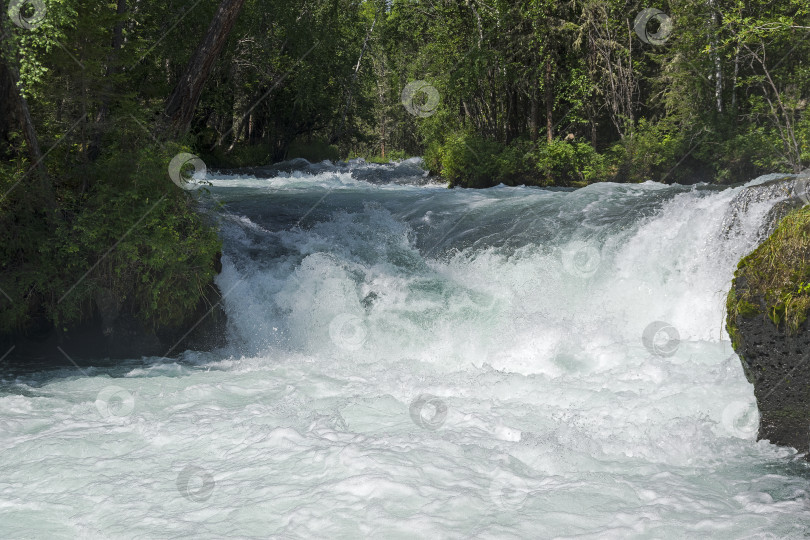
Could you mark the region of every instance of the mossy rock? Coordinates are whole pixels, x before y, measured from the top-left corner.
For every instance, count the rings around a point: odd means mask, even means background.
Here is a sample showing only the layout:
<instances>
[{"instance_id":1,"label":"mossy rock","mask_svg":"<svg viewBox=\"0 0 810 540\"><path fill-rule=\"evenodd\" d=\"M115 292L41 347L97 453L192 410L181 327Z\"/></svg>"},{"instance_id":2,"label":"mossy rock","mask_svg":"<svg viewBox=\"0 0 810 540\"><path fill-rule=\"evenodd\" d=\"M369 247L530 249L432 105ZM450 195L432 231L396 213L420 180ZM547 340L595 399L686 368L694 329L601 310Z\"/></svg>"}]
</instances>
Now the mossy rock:
<instances>
[{"instance_id":1,"label":"mossy rock","mask_svg":"<svg viewBox=\"0 0 810 540\"><path fill-rule=\"evenodd\" d=\"M810 423L810 325L807 320L810 303L810 205L788 212L770 236L750 254L740 261L727 300L727 328L734 349L739 356L747 379L753 384L760 414L759 439L766 439L775 444L794 447L801 452L808 452L808 427Z\"/></svg>"},{"instance_id":2,"label":"mossy rock","mask_svg":"<svg viewBox=\"0 0 810 540\"><path fill-rule=\"evenodd\" d=\"M777 327L784 328L788 334L795 335L801 325L807 318L807 313L810 308L810 206L805 206L787 214L768 238L750 254L739 262L727 303L728 313L727 324L733 329L736 316L748 318L764 313Z\"/></svg>"}]
</instances>

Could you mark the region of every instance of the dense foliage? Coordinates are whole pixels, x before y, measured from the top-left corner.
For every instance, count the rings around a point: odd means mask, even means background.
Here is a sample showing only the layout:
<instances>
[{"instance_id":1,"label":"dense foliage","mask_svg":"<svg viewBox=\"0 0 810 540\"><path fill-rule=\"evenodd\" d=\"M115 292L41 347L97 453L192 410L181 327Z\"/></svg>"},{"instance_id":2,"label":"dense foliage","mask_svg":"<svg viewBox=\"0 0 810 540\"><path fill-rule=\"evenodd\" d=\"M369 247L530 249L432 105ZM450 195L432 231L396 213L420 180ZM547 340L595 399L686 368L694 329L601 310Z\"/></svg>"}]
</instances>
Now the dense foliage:
<instances>
[{"instance_id":1,"label":"dense foliage","mask_svg":"<svg viewBox=\"0 0 810 540\"><path fill-rule=\"evenodd\" d=\"M215 275L215 262L220 245L215 228L206 223L182 190L165 185L166 164L172 156L162 149L147 145L143 149L104 154L94 163L61 172L56 194L59 205L53 212L37 191L15 184L22 178L14 164L4 165L0 171L0 190L12 192L0 203L0 224L4 232L0 280L3 297L0 301L0 329L6 332L46 328L50 324L65 330L91 314L100 294L112 299L119 310L138 314L148 324L174 327L193 322L188 320L205 294Z\"/></svg>"},{"instance_id":2,"label":"dense foliage","mask_svg":"<svg viewBox=\"0 0 810 540\"><path fill-rule=\"evenodd\" d=\"M179 321L210 281L218 244L214 232L194 214L194 197L171 182L166 172L170 159L183 148L200 156L209 167L263 164L291 157L392 159L419 154L452 185L484 187L496 184L577 185L597 181L743 181L763 171L798 171L810 163L810 6L803 0L739 0L671 1L658 7L667 15L636 23L645 4L614 0L215 0L158 2L67 0L3 0L0 66L0 222L6 234L0 252L0 330L23 328L35 321L68 322L86 316L94 294L113 289L120 301L152 322ZM214 54L188 129L171 130L165 121L166 105L206 36L211 36L220 10L229 5L238 16Z\"/></svg>"},{"instance_id":3,"label":"dense foliage","mask_svg":"<svg viewBox=\"0 0 810 540\"><path fill-rule=\"evenodd\" d=\"M380 147L404 148L410 153L426 153L430 166L445 173L451 182L477 186L498 183L566 184L599 180L683 182L708 181L737 182L767 171L797 172L810 162L810 17L810 4L797 0L781 0L776 2L707 0L687 2L673 1L659 6L669 18L670 28L662 28L663 16L639 25L636 18L647 6L642 3L610 0L532 1L471 0L464 2L392 1L371 56L378 73L385 74L386 103L395 103L398 91L411 79L425 79L439 91L442 105L430 118L413 118L400 108L379 109L375 138Z\"/></svg>"}]
</instances>

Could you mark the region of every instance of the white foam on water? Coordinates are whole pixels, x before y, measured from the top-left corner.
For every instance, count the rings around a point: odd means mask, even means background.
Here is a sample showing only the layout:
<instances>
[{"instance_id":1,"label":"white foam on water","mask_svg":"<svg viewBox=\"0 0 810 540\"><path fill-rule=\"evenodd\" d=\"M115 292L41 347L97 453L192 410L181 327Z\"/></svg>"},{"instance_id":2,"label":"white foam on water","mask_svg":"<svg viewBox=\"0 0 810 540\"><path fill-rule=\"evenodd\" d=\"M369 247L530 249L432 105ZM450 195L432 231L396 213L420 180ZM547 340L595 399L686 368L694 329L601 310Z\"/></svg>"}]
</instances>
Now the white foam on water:
<instances>
[{"instance_id":1,"label":"white foam on water","mask_svg":"<svg viewBox=\"0 0 810 540\"><path fill-rule=\"evenodd\" d=\"M358 180L354 175L374 167L354 163L355 170L298 171L269 178L218 178L211 189L227 206L221 222L226 251L218 284L225 293L231 336L229 348L211 353L187 352L176 361L145 359L115 370L93 369L90 378L71 371L31 375L5 386L0 398L0 537L44 537L561 538L800 538L810 530L806 467L791 450L756 441L753 392L723 330L724 301L737 261L755 246L758 230L772 202L749 206L731 232L725 229L736 188L723 191L662 185L596 185L576 191L503 187L483 191L441 190L435 186Z\"/></svg>"}]
</instances>

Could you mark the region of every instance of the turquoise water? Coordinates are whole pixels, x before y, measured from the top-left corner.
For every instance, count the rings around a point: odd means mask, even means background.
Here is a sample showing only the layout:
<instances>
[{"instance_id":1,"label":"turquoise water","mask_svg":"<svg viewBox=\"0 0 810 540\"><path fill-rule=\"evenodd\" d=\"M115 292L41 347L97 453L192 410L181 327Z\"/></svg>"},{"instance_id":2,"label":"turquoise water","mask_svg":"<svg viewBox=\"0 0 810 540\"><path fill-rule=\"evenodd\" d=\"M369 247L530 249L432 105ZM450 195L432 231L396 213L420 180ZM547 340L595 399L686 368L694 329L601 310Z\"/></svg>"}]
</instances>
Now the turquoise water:
<instances>
[{"instance_id":1,"label":"turquoise water","mask_svg":"<svg viewBox=\"0 0 810 540\"><path fill-rule=\"evenodd\" d=\"M791 450L756 441L757 415L753 393L723 328L725 296L737 261L754 247L763 218L773 202L751 205L728 231L736 188L600 184L578 190L498 187L486 190L447 189L429 181L415 159L396 166L297 164L256 177L215 174L206 205L220 223L224 246L223 271L218 280L229 317L230 346L211 353L186 352L177 359L136 358L115 367L5 375L0 398L0 537L14 538L212 538L224 536L274 538L797 538L809 535L808 468Z\"/></svg>"}]
</instances>

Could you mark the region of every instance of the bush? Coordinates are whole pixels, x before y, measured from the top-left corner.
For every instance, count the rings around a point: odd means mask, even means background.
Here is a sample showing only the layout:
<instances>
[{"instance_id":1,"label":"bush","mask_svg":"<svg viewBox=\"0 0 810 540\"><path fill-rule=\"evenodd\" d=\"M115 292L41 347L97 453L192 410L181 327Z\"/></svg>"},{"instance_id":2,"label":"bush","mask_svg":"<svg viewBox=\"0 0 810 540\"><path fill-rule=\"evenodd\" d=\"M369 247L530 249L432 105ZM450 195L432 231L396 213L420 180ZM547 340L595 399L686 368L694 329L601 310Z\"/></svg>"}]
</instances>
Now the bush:
<instances>
[{"instance_id":1,"label":"bush","mask_svg":"<svg viewBox=\"0 0 810 540\"><path fill-rule=\"evenodd\" d=\"M449 138L441 150L441 175L447 179L451 186L460 185L466 187L479 188L497 185L498 169L497 157L504 148L498 143L486 140L480 137L468 134L458 134Z\"/></svg>"},{"instance_id":2,"label":"bush","mask_svg":"<svg viewBox=\"0 0 810 540\"><path fill-rule=\"evenodd\" d=\"M352 153L349 153L347 159L352 160L350 159L363 158L367 163L386 164L395 161L402 161L416 156L409 156L405 151L399 150L395 150L388 153L383 157L380 155L360 155Z\"/></svg>"},{"instance_id":3,"label":"bush","mask_svg":"<svg viewBox=\"0 0 810 540\"><path fill-rule=\"evenodd\" d=\"M583 185L594 182L608 179L611 175L612 169L609 157L598 154L591 144L580 142L569 142L555 139L548 143L540 144L536 153L537 159L537 168L545 179L547 185Z\"/></svg>"},{"instance_id":4,"label":"bush","mask_svg":"<svg viewBox=\"0 0 810 540\"><path fill-rule=\"evenodd\" d=\"M581 185L610 178L616 171L614 154L601 155L588 143L555 140L550 143L544 141L536 143L523 139L516 139L506 146L471 134L456 134L443 144L434 144L428 147L425 157L425 162L431 171L440 173L453 186L480 188L501 184L512 185L559 186Z\"/></svg>"},{"instance_id":5,"label":"bush","mask_svg":"<svg viewBox=\"0 0 810 540\"><path fill-rule=\"evenodd\" d=\"M268 165L273 162L272 152L266 144L252 145L242 144L238 144L229 153L225 147L218 146L211 150L209 145L197 145L197 153L209 167L224 169Z\"/></svg>"},{"instance_id":6,"label":"bush","mask_svg":"<svg viewBox=\"0 0 810 540\"><path fill-rule=\"evenodd\" d=\"M50 324L65 328L92 315L94 298L98 293L111 294L121 311L135 314L148 325L181 326L199 303L215 276L214 262L221 247L216 231L195 209L195 200L171 181L167 173L168 164L181 147L164 150L156 147L146 147L139 150L110 152L94 163L74 170L74 176L65 176L56 184L57 208L55 213L47 212L37 191L18 188L0 204L0 225L10 233L0 249L0 288L14 300L0 312L0 333L7 334L26 330L34 325ZM7 166L0 169L0 184L7 185L22 175L23 168ZM76 186L88 186L84 192Z\"/></svg>"},{"instance_id":7,"label":"bush","mask_svg":"<svg viewBox=\"0 0 810 540\"><path fill-rule=\"evenodd\" d=\"M621 141L621 150L615 150L616 154L621 156L622 160L618 172L618 181L641 182L648 180L675 182L679 178L683 178L689 175L688 164L683 164L683 158L688 154L690 149L685 131L678 126L663 122L653 123L642 119L634 131ZM676 170L679 164L684 167L680 171Z\"/></svg>"},{"instance_id":8,"label":"bush","mask_svg":"<svg viewBox=\"0 0 810 540\"><path fill-rule=\"evenodd\" d=\"M716 164L717 182L722 183L734 183L748 181L762 174L778 171L785 168L779 164L779 148L775 146L778 140L768 136L762 127L754 126L748 131L737 135L721 143L716 152Z\"/></svg>"}]
</instances>

